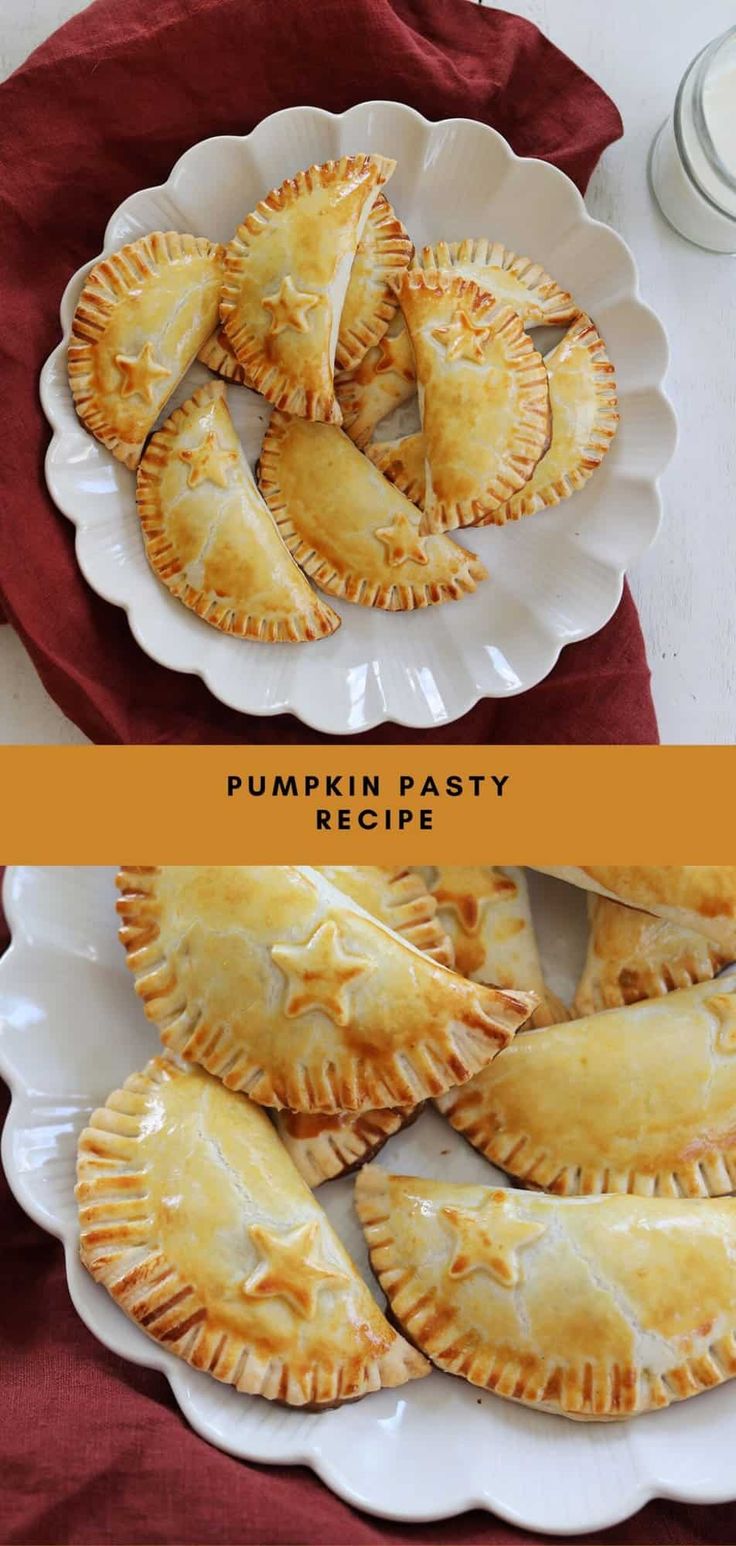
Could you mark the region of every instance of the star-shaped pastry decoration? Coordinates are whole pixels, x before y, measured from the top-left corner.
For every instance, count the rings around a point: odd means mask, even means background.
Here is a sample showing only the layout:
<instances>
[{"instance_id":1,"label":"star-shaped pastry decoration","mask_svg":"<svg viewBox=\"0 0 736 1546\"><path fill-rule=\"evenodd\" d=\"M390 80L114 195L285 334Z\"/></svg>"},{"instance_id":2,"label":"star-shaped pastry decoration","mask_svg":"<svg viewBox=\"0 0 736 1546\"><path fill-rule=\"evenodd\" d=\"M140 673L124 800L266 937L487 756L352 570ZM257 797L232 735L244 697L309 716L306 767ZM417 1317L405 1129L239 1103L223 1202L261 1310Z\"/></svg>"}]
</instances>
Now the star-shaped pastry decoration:
<instances>
[{"instance_id":1,"label":"star-shaped pastry decoration","mask_svg":"<svg viewBox=\"0 0 736 1546\"><path fill-rule=\"evenodd\" d=\"M375 365L375 374L392 372L409 382L413 383L415 379L414 371L408 367L406 362L402 363L402 358L406 353L406 343L403 335L391 336L385 333L378 343L379 357Z\"/></svg>"},{"instance_id":2,"label":"star-shaped pastry decoration","mask_svg":"<svg viewBox=\"0 0 736 1546\"><path fill-rule=\"evenodd\" d=\"M475 323L466 310L461 306L454 312L451 322L446 326L432 330L432 337L444 344L448 360L466 359L472 361L483 362L485 348L492 335L492 329L486 325Z\"/></svg>"},{"instance_id":3,"label":"star-shaped pastry decoration","mask_svg":"<svg viewBox=\"0 0 736 1546\"><path fill-rule=\"evenodd\" d=\"M401 511L395 517L390 526L375 530L375 536L386 547L386 558L390 567L397 567L406 561L411 560L419 564L426 564L429 560L424 548L425 538L420 536L416 525L405 511Z\"/></svg>"},{"instance_id":4,"label":"star-shaped pastry decoration","mask_svg":"<svg viewBox=\"0 0 736 1546\"><path fill-rule=\"evenodd\" d=\"M171 376L171 371L158 363L153 356L153 347L149 339L136 357L119 354L113 357L123 379L120 391L121 397L140 396L148 405L154 402L154 382Z\"/></svg>"},{"instance_id":5,"label":"star-shaped pastry decoration","mask_svg":"<svg viewBox=\"0 0 736 1546\"><path fill-rule=\"evenodd\" d=\"M349 983L372 969L373 963L364 956L346 953L342 946L338 924L332 919L326 919L316 930L310 939L302 945L274 945L271 950L272 959L287 977L288 987L284 1013L289 1017L295 1017L314 1009L320 1009L340 1027L349 1024L350 1012L347 990Z\"/></svg>"},{"instance_id":6,"label":"star-shaped pastry decoration","mask_svg":"<svg viewBox=\"0 0 736 1546\"><path fill-rule=\"evenodd\" d=\"M464 1278L476 1271L487 1271L501 1286L514 1287L521 1281L521 1269L517 1259L518 1251L540 1237L547 1228L546 1224L529 1222L514 1217L505 1206L491 1201L477 1209L443 1208L442 1213L452 1227L454 1238L454 1252L448 1268L449 1277L456 1279Z\"/></svg>"},{"instance_id":7,"label":"star-shaped pastry decoration","mask_svg":"<svg viewBox=\"0 0 736 1546\"><path fill-rule=\"evenodd\" d=\"M479 930L483 911L493 901L502 896L513 894L516 889L513 881L493 870L482 879L478 878L472 891L468 889L467 876L462 868L445 867L440 870L440 874L432 892L436 899L438 908L446 908L455 912L463 932L469 935L476 934Z\"/></svg>"},{"instance_id":8,"label":"star-shaped pastry decoration","mask_svg":"<svg viewBox=\"0 0 736 1546\"><path fill-rule=\"evenodd\" d=\"M194 488L207 481L211 482L221 488L226 488L228 484L230 467L238 461L238 453L234 451L226 451L220 444L214 431L209 431L201 444L195 448L179 451L179 458L189 466L187 481L189 487Z\"/></svg>"},{"instance_id":9,"label":"star-shaped pastry decoration","mask_svg":"<svg viewBox=\"0 0 736 1546\"><path fill-rule=\"evenodd\" d=\"M716 994L706 1000L706 1007L715 1014L719 1022L715 1040L716 1050L722 1053L736 1053L736 996L729 994Z\"/></svg>"},{"instance_id":10,"label":"star-shaped pastry decoration","mask_svg":"<svg viewBox=\"0 0 736 1546\"><path fill-rule=\"evenodd\" d=\"M289 328L302 332L309 332L308 313L319 304L323 297L296 289L290 275L286 275L275 295L263 297L262 306L271 312L270 333L278 334Z\"/></svg>"},{"instance_id":11,"label":"star-shaped pastry decoration","mask_svg":"<svg viewBox=\"0 0 736 1546\"><path fill-rule=\"evenodd\" d=\"M316 1220L283 1233L256 1224L249 1227L250 1238L262 1259L242 1285L243 1295L254 1298L284 1298L298 1315L306 1319L314 1319L319 1291L327 1281L349 1281L347 1274L329 1265L319 1251L320 1226Z\"/></svg>"}]
</instances>

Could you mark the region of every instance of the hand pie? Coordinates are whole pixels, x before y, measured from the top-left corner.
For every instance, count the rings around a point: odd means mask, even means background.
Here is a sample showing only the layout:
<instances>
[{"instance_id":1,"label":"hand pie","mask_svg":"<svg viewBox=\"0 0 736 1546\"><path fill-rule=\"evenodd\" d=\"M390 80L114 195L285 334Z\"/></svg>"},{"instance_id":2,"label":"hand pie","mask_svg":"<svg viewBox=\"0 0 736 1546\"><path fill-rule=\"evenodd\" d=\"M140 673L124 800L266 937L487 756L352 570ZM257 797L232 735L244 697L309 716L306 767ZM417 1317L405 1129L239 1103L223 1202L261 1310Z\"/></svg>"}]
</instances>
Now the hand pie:
<instances>
[{"instance_id":1,"label":"hand pie","mask_svg":"<svg viewBox=\"0 0 736 1546\"><path fill-rule=\"evenodd\" d=\"M77 1194L81 1231L80 1248L83 1264L148 1335L188 1363L241 1391L298 1406L336 1405L385 1386L396 1386L428 1372L426 1362L388 1325L326 1217L297 1173L264 1112L200 1071L157 1057L94 1112L79 1141Z\"/></svg>"},{"instance_id":2,"label":"hand pie","mask_svg":"<svg viewBox=\"0 0 736 1546\"><path fill-rule=\"evenodd\" d=\"M380 156L356 155L308 168L270 192L246 218L227 248L220 311L223 326L238 359L258 392L284 411L336 423L342 418L334 393L333 372L340 320L356 250L377 192L392 174L396 162Z\"/></svg>"},{"instance_id":3,"label":"hand pie","mask_svg":"<svg viewBox=\"0 0 736 1546\"><path fill-rule=\"evenodd\" d=\"M569 1019L568 1010L545 985L534 929L525 875L520 868L439 866L434 868L422 867L420 872L437 904L439 921L450 937L454 950L456 970L465 977L505 989L518 986L535 991L541 1001L530 1023L537 1027Z\"/></svg>"},{"instance_id":4,"label":"hand pie","mask_svg":"<svg viewBox=\"0 0 736 1546\"><path fill-rule=\"evenodd\" d=\"M199 389L152 438L137 474L137 502L147 557L156 575L178 599L208 622L226 632L266 642L298 642L327 636L340 626L340 618L318 598L288 552L257 489L229 415L223 382L212 382Z\"/></svg>"},{"instance_id":5,"label":"hand pie","mask_svg":"<svg viewBox=\"0 0 736 1546\"><path fill-rule=\"evenodd\" d=\"M178 867L124 868L119 876L121 935L147 1016L158 1026L164 1044L262 1104L297 1111L355 1111L412 1105L466 1079L487 1064L537 1006L534 994L508 994L466 981L438 965L358 907L313 869L286 866L213 868Z\"/></svg>"},{"instance_id":6,"label":"hand pie","mask_svg":"<svg viewBox=\"0 0 736 1546\"><path fill-rule=\"evenodd\" d=\"M440 1368L505 1398L579 1420L620 1420L656 1410L717 1385L736 1374L736 1199L702 1202L623 1197L563 1200L513 1191L391 1175L374 1165L362 1171L356 1183L356 1203L375 1271L400 1328Z\"/></svg>"},{"instance_id":7,"label":"hand pie","mask_svg":"<svg viewBox=\"0 0 736 1546\"><path fill-rule=\"evenodd\" d=\"M349 1174L376 1156L391 1136L415 1121L422 1108L415 1106L408 1108L389 1108L355 1114L347 1112L329 1114L279 1111L275 1117L277 1131L295 1166L310 1188L314 1189L326 1182Z\"/></svg>"},{"instance_id":8,"label":"hand pie","mask_svg":"<svg viewBox=\"0 0 736 1546\"><path fill-rule=\"evenodd\" d=\"M360 448L366 447L376 426L396 408L416 394L416 372L413 348L403 315L399 310L378 344L370 349L356 368L336 375L335 390L342 414L343 428Z\"/></svg>"},{"instance_id":9,"label":"hand pie","mask_svg":"<svg viewBox=\"0 0 736 1546\"><path fill-rule=\"evenodd\" d=\"M562 1195L627 1192L643 1195L703 1197L736 1190L736 973L724 979L524 1035L478 1079L438 1100L439 1109L488 1159L522 1181Z\"/></svg>"},{"instance_id":10,"label":"hand pie","mask_svg":"<svg viewBox=\"0 0 736 1546\"><path fill-rule=\"evenodd\" d=\"M729 961L728 953L719 952L702 934L591 893L588 899L590 928L586 960L575 998L575 1012L581 1016L644 999L662 996L675 989L682 989L713 978Z\"/></svg>"},{"instance_id":11,"label":"hand pie","mask_svg":"<svg viewBox=\"0 0 736 1546\"><path fill-rule=\"evenodd\" d=\"M442 531L483 521L527 482L549 443L550 419L548 378L544 363L526 334L516 313L497 302L464 277L414 270L405 275L399 295L414 349L425 454L425 524L429 531Z\"/></svg>"},{"instance_id":12,"label":"hand pie","mask_svg":"<svg viewBox=\"0 0 736 1546\"><path fill-rule=\"evenodd\" d=\"M87 429L131 470L137 466L145 441L162 410L215 325L223 270L223 248L203 238L171 232L153 233L103 258L88 275L74 315L68 354L69 381L77 413Z\"/></svg>"},{"instance_id":13,"label":"hand pie","mask_svg":"<svg viewBox=\"0 0 736 1546\"><path fill-rule=\"evenodd\" d=\"M437 913L437 903L418 873L404 868L391 869L374 866L319 866L318 873L371 914L441 965L452 967L454 963L453 945L449 935L441 925Z\"/></svg>"},{"instance_id":14,"label":"hand pie","mask_svg":"<svg viewBox=\"0 0 736 1546\"><path fill-rule=\"evenodd\" d=\"M330 594L361 605L390 610L411 610L456 599L474 591L487 572L476 556L444 536L420 533L421 513L392 486L339 428L274 413L265 437L259 467L259 486L290 552L313 581Z\"/></svg>"},{"instance_id":15,"label":"hand pie","mask_svg":"<svg viewBox=\"0 0 736 1546\"><path fill-rule=\"evenodd\" d=\"M557 504L583 486L599 465L608 450L619 421L614 373L603 343L590 319L581 316L544 360L548 374L552 423L551 444L536 466L527 485L478 524L500 525ZM424 507L425 491L424 442L420 433L397 440L369 445L365 450L372 461L420 508Z\"/></svg>"},{"instance_id":16,"label":"hand pie","mask_svg":"<svg viewBox=\"0 0 736 1546\"><path fill-rule=\"evenodd\" d=\"M544 872L598 894L654 914L704 935L732 960L736 959L736 867L719 866L607 867L538 867Z\"/></svg>"},{"instance_id":17,"label":"hand pie","mask_svg":"<svg viewBox=\"0 0 736 1546\"><path fill-rule=\"evenodd\" d=\"M412 242L386 198L379 193L369 211L363 234L354 259L341 317L336 353L336 365L343 369L356 365L384 333L398 307L398 286L412 255ZM206 341L198 355L200 361L224 377L246 386L252 385L244 366L240 364L224 329L220 328Z\"/></svg>"}]
</instances>

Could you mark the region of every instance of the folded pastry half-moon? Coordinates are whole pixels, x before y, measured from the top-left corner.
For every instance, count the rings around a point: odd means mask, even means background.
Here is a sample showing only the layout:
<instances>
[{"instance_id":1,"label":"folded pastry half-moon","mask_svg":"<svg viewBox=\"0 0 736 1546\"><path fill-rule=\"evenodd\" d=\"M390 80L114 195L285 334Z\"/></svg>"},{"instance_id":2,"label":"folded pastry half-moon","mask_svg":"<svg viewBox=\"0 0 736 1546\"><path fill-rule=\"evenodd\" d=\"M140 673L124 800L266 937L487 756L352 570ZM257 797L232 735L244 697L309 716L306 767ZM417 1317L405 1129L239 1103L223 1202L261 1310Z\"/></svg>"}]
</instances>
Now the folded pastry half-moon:
<instances>
[{"instance_id":1,"label":"folded pastry half-moon","mask_svg":"<svg viewBox=\"0 0 736 1546\"><path fill-rule=\"evenodd\" d=\"M339 428L277 413L273 413L263 445L259 467L259 486L288 548L304 572L327 593L361 605L394 611L412 610L452 600L474 591L487 572L477 557L443 535L421 531L421 513L383 476Z\"/></svg>"},{"instance_id":2,"label":"folded pastry half-moon","mask_svg":"<svg viewBox=\"0 0 736 1546\"><path fill-rule=\"evenodd\" d=\"M736 1191L736 973L721 979L521 1036L481 1077L439 1099L438 1106L454 1127L491 1161L522 1182L564 1195L617 1192L643 1195L705 1197Z\"/></svg>"},{"instance_id":3,"label":"folded pastry half-moon","mask_svg":"<svg viewBox=\"0 0 736 1546\"><path fill-rule=\"evenodd\" d=\"M223 275L224 249L200 236L155 232L99 260L86 280L73 317L68 354L69 381L77 413L87 429L131 470L137 466L147 437L162 410L217 322L219 294Z\"/></svg>"},{"instance_id":4,"label":"folded pastry half-moon","mask_svg":"<svg viewBox=\"0 0 736 1546\"><path fill-rule=\"evenodd\" d=\"M530 1023L537 1027L569 1019L568 1010L549 989L544 980L529 899L527 881L522 869L511 867L467 867L437 866L420 868L420 872L430 893L437 903L439 922L452 940L456 970L468 978L503 988L521 987L536 992L540 1001Z\"/></svg>"},{"instance_id":5,"label":"folded pastry half-moon","mask_svg":"<svg viewBox=\"0 0 736 1546\"><path fill-rule=\"evenodd\" d=\"M403 279L400 298L414 350L425 457L425 524L429 531L441 531L484 521L527 482L549 443L550 423L549 390L546 367L512 308L499 304L470 280L438 271L410 270Z\"/></svg>"},{"instance_id":6,"label":"folded pastry half-moon","mask_svg":"<svg viewBox=\"0 0 736 1546\"><path fill-rule=\"evenodd\" d=\"M440 964L451 967L455 964L452 939L439 921L437 901L427 888L419 871L402 868L393 869L376 866L317 866L318 872L360 906Z\"/></svg>"},{"instance_id":7,"label":"folded pastry half-moon","mask_svg":"<svg viewBox=\"0 0 736 1546\"><path fill-rule=\"evenodd\" d=\"M275 1114L277 1131L295 1166L308 1185L314 1189L326 1182L349 1174L375 1157L391 1137L415 1120L423 1108L415 1106L407 1108L387 1108L355 1114L347 1112L329 1114L280 1111Z\"/></svg>"},{"instance_id":8,"label":"folded pastry half-moon","mask_svg":"<svg viewBox=\"0 0 736 1546\"><path fill-rule=\"evenodd\" d=\"M542 871L592 892L657 915L703 934L731 958L736 961L736 867L720 866L674 866L544 867L538 866Z\"/></svg>"},{"instance_id":9,"label":"folded pastry half-moon","mask_svg":"<svg viewBox=\"0 0 736 1546\"><path fill-rule=\"evenodd\" d=\"M79 1141L77 1191L82 1262L121 1307L149 1336L193 1366L238 1389L297 1406L332 1406L427 1373L426 1361L388 1325L328 1220L292 1164L265 1113L200 1070L159 1057L131 1077L92 1116Z\"/></svg>"},{"instance_id":10,"label":"folded pastry half-moon","mask_svg":"<svg viewBox=\"0 0 736 1546\"><path fill-rule=\"evenodd\" d=\"M356 1180L356 1202L375 1272L387 1296L395 1323L437 1366L499 1396L578 1420L616 1420L656 1410L719 1384L736 1374L736 1198L695 1202L679 1199L606 1197L566 1200L513 1191L391 1175L371 1165Z\"/></svg>"},{"instance_id":11,"label":"folded pastry half-moon","mask_svg":"<svg viewBox=\"0 0 736 1546\"><path fill-rule=\"evenodd\" d=\"M589 934L586 959L574 1001L575 1012L581 1016L644 999L653 998L712 979L730 960L729 953L721 951L701 934L666 920L590 893L588 900Z\"/></svg>"},{"instance_id":12,"label":"folded pastry half-moon","mask_svg":"<svg viewBox=\"0 0 736 1546\"><path fill-rule=\"evenodd\" d=\"M273 404L292 414L339 423L342 417L334 393L334 365L340 321L354 257L374 198L395 169L395 162L382 156L354 155L306 169L271 191L246 218L226 250L220 314L227 337L253 385Z\"/></svg>"},{"instance_id":13,"label":"folded pastry half-moon","mask_svg":"<svg viewBox=\"0 0 736 1546\"><path fill-rule=\"evenodd\" d=\"M328 636L340 626L339 616L317 596L290 555L257 488L230 417L223 383L214 381L198 389L152 438L137 473L137 504L148 562L171 593L207 622L227 633L264 642L300 642Z\"/></svg>"},{"instance_id":14,"label":"folded pastry half-moon","mask_svg":"<svg viewBox=\"0 0 736 1546\"><path fill-rule=\"evenodd\" d=\"M366 448L376 426L397 408L416 394L416 372L413 347L402 312L398 311L379 343L370 349L359 364L351 370L338 373L335 379L335 390L342 414L343 427L357 445Z\"/></svg>"},{"instance_id":15,"label":"folded pastry half-moon","mask_svg":"<svg viewBox=\"0 0 736 1546\"><path fill-rule=\"evenodd\" d=\"M120 934L147 1016L156 1024L165 1045L265 1105L297 1111L357 1111L413 1105L468 1078L491 1060L537 1006L534 994L509 994L468 981L439 965L368 914L315 870L304 867L174 867L125 867L118 876Z\"/></svg>"}]
</instances>

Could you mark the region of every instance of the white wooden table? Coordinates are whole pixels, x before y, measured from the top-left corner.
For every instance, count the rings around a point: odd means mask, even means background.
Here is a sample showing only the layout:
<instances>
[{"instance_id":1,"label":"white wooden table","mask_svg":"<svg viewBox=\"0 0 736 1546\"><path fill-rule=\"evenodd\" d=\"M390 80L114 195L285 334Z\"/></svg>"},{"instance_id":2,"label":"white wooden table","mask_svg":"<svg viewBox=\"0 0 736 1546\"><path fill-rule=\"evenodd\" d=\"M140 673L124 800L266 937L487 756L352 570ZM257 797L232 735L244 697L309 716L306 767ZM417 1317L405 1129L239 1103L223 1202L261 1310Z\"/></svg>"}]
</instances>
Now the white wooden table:
<instances>
[{"instance_id":1,"label":"white wooden table","mask_svg":"<svg viewBox=\"0 0 736 1546\"><path fill-rule=\"evenodd\" d=\"M664 483L665 521L658 543L631 574L648 648L663 742L725 744L736 739L736 259L706 254L682 241L664 224L648 192L646 162L652 136L671 108L678 82L690 58L711 38L735 21L734 0L615 0L508 0L506 8L533 21L610 92L622 112L626 137L605 154L586 197L591 213L616 227L631 246L640 269L642 295L657 309L669 333L672 353L669 387L680 421L680 445ZM0 742L54 742L84 739L47 698L17 640L4 628L0 633ZM0 0L0 65L7 75L55 27L85 6L87 0Z\"/></svg>"}]
</instances>

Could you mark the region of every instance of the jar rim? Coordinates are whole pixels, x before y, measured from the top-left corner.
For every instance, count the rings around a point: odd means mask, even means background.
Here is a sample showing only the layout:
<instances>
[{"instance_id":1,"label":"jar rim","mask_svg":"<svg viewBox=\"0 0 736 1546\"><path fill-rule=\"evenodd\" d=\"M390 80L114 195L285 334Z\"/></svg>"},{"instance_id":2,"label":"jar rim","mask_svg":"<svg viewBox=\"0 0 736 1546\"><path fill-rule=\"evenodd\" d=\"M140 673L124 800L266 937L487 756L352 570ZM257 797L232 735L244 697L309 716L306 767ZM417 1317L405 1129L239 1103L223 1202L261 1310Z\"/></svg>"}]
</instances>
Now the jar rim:
<instances>
[{"instance_id":1,"label":"jar rim","mask_svg":"<svg viewBox=\"0 0 736 1546\"><path fill-rule=\"evenodd\" d=\"M711 168L725 188L736 196L736 177L725 164L714 143L706 118L704 104L704 88L709 66L727 39L736 38L736 24L709 42L690 63L680 83L674 105L673 124L678 153L687 174L700 195L720 214L736 221L736 212L720 203L702 183L696 171L686 144L682 123L683 107L686 90L691 86L691 107L694 124L700 145Z\"/></svg>"}]
</instances>

